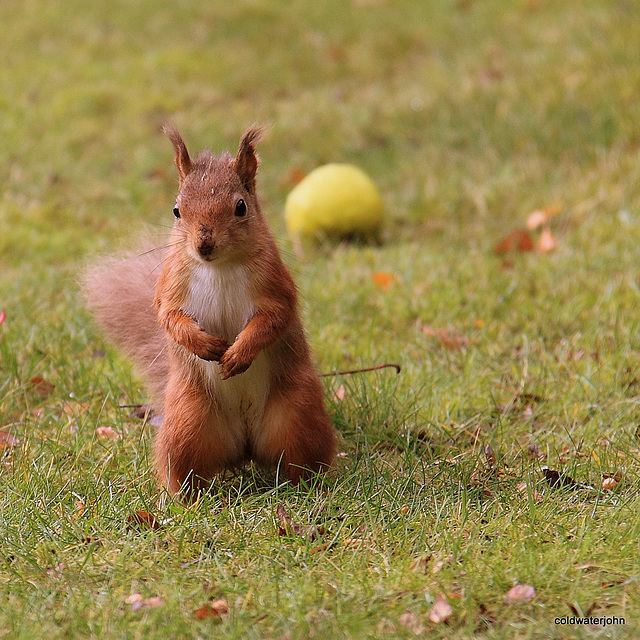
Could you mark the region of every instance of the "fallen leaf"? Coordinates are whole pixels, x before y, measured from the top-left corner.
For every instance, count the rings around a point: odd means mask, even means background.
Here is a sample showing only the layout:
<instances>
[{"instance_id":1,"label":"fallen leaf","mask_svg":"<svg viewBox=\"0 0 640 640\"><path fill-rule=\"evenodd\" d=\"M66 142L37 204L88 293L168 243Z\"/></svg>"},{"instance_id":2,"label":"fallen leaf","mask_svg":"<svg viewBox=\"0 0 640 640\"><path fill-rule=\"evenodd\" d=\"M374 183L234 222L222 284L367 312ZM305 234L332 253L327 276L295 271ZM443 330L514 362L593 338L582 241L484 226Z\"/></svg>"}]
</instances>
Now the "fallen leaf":
<instances>
[{"instance_id":1,"label":"fallen leaf","mask_svg":"<svg viewBox=\"0 0 640 640\"><path fill-rule=\"evenodd\" d=\"M56 578L60 578L61 577L63 572L66 568L66 564L63 562L61 562L55 566L51 568L47 569L47 574L48 574Z\"/></svg>"},{"instance_id":2,"label":"fallen leaf","mask_svg":"<svg viewBox=\"0 0 640 640\"><path fill-rule=\"evenodd\" d=\"M413 612L407 610L398 617L398 623L407 629L416 633L418 629L418 622L417 618Z\"/></svg>"},{"instance_id":3,"label":"fallen leaf","mask_svg":"<svg viewBox=\"0 0 640 640\"><path fill-rule=\"evenodd\" d=\"M340 384L332 393L333 397L336 402L341 402L344 400L345 396L345 388L343 384Z\"/></svg>"},{"instance_id":4,"label":"fallen leaf","mask_svg":"<svg viewBox=\"0 0 640 640\"><path fill-rule=\"evenodd\" d=\"M533 250L534 244L531 235L526 229L516 228L505 235L501 241L494 247L494 253L499 254L505 254L513 251L524 252Z\"/></svg>"},{"instance_id":5,"label":"fallen leaf","mask_svg":"<svg viewBox=\"0 0 640 640\"><path fill-rule=\"evenodd\" d=\"M305 176L304 172L301 168L294 166L289 171L288 178L289 182L293 184L297 184L303 180Z\"/></svg>"},{"instance_id":6,"label":"fallen leaf","mask_svg":"<svg viewBox=\"0 0 640 640\"><path fill-rule=\"evenodd\" d=\"M116 430L109 426L101 426L96 429L97 436L103 439L111 439L113 440L122 438Z\"/></svg>"},{"instance_id":7,"label":"fallen leaf","mask_svg":"<svg viewBox=\"0 0 640 640\"><path fill-rule=\"evenodd\" d=\"M602 482L602 489L606 491L612 491L616 489L619 485L619 481L612 477L606 477Z\"/></svg>"},{"instance_id":8,"label":"fallen leaf","mask_svg":"<svg viewBox=\"0 0 640 640\"><path fill-rule=\"evenodd\" d=\"M483 449L484 454L486 458L487 464L490 469L494 469L496 467L497 461L495 453L493 449L490 444L486 444Z\"/></svg>"},{"instance_id":9,"label":"fallen leaf","mask_svg":"<svg viewBox=\"0 0 640 640\"><path fill-rule=\"evenodd\" d=\"M424 325L420 329L425 335L432 336L437 339L440 344L450 350L457 350L465 348L469 345L469 340L465 335L454 329L439 328L435 328Z\"/></svg>"},{"instance_id":10,"label":"fallen leaf","mask_svg":"<svg viewBox=\"0 0 640 640\"><path fill-rule=\"evenodd\" d=\"M198 619L205 619L214 617L219 618L224 614L228 613L228 606L227 601L223 599L219 599L202 606L193 612Z\"/></svg>"},{"instance_id":11,"label":"fallen leaf","mask_svg":"<svg viewBox=\"0 0 640 640\"><path fill-rule=\"evenodd\" d=\"M372 277L374 285L378 288L385 291L389 289L394 281L395 277L393 273L383 272L372 272Z\"/></svg>"},{"instance_id":12,"label":"fallen leaf","mask_svg":"<svg viewBox=\"0 0 640 640\"><path fill-rule=\"evenodd\" d=\"M446 597L442 594L438 594L434 603L428 615L429 620L437 624L446 621L453 614L453 610Z\"/></svg>"},{"instance_id":13,"label":"fallen leaf","mask_svg":"<svg viewBox=\"0 0 640 640\"><path fill-rule=\"evenodd\" d=\"M140 593L135 593L130 595L125 599L125 603L131 605L131 612L136 612L144 608L151 607L159 607L163 605L163 601L160 597L154 596L144 600Z\"/></svg>"},{"instance_id":14,"label":"fallen leaf","mask_svg":"<svg viewBox=\"0 0 640 640\"><path fill-rule=\"evenodd\" d=\"M439 573L444 567L450 565L453 559L453 555L449 555L442 559L435 562L432 567L431 572L435 574Z\"/></svg>"},{"instance_id":15,"label":"fallen leaf","mask_svg":"<svg viewBox=\"0 0 640 640\"><path fill-rule=\"evenodd\" d=\"M5 321L6 317L6 312L3 310L1 310L0 313L0 324L1 324Z\"/></svg>"},{"instance_id":16,"label":"fallen leaf","mask_svg":"<svg viewBox=\"0 0 640 640\"><path fill-rule=\"evenodd\" d=\"M522 482L516 486L516 490L521 493L528 495L528 487L526 482ZM534 488L532 491L532 496L536 502L541 503L543 499L542 495Z\"/></svg>"},{"instance_id":17,"label":"fallen leaf","mask_svg":"<svg viewBox=\"0 0 640 640\"><path fill-rule=\"evenodd\" d=\"M343 540L343 545L346 547L357 549L361 547L365 543L365 539L361 537L348 537Z\"/></svg>"},{"instance_id":18,"label":"fallen leaf","mask_svg":"<svg viewBox=\"0 0 640 640\"><path fill-rule=\"evenodd\" d=\"M76 512L70 517L74 520L80 518L85 513L86 509L85 505L82 501L77 499L75 502Z\"/></svg>"},{"instance_id":19,"label":"fallen leaf","mask_svg":"<svg viewBox=\"0 0 640 640\"><path fill-rule=\"evenodd\" d=\"M38 376L31 379L30 383L33 387L35 391L40 397L44 398L50 395L55 389L55 385Z\"/></svg>"},{"instance_id":20,"label":"fallen leaf","mask_svg":"<svg viewBox=\"0 0 640 640\"><path fill-rule=\"evenodd\" d=\"M211 602L210 605L211 609L219 615L228 613L228 602L224 599L218 599Z\"/></svg>"},{"instance_id":21,"label":"fallen leaf","mask_svg":"<svg viewBox=\"0 0 640 640\"><path fill-rule=\"evenodd\" d=\"M146 420L152 412L152 408L148 405L134 405L136 406L127 405L132 409L129 414L129 417L144 420Z\"/></svg>"},{"instance_id":22,"label":"fallen leaf","mask_svg":"<svg viewBox=\"0 0 640 640\"><path fill-rule=\"evenodd\" d=\"M144 601L147 606L152 607L158 607L162 606L163 602L161 598L157 596L153 596Z\"/></svg>"},{"instance_id":23,"label":"fallen leaf","mask_svg":"<svg viewBox=\"0 0 640 640\"><path fill-rule=\"evenodd\" d=\"M553 217L561 213L562 209L562 205L558 203L553 203L555 204L547 205L542 209L547 216L549 218Z\"/></svg>"},{"instance_id":24,"label":"fallen leaf","mask_svg":"<svg viewBox=\"0 0 640 640\"><path fill-rule=\"evenodd\" d=\"M537 250L542 253L548 253L552 251L556 248L556 241L554 237L549 229L543 229L538 240L537 246Z\"/></svg>"},{"instance_id":25,"label":"fallen leaf","mask_svg":"<svg viewBox=\"0 0 640 640\"><path fill-rule=\"evenodd\" d=\"M548 217L544 210L534 210L527 218L526 225L528 229L533 230L538 228L542 226L547 223Z\"/></svg>"},{"instance_id":26,"label":"fallen leaf","mask_svg":"<svg viewBox=\"0 0 640 640\"><path fill-rule=\"evenodd\" d=\"M0 431L0 450L5 450L9 448L13 448L19 444L19 439L14 436L10 433L5 431Z\"/></svg>"},{"instance_id":27,"label":"fallen leaf","mask_svg":"<svg viewBox=\"0 0 640 640\"><path fill-rule=\"evenodd\" d=\"M212 617L218 617L216 613L215 613L208 604L197 609L193 612L196 618L203 620Z\"/></svg>"},{"instance_id":28,"label":"fallen leaf","mask_svg":"<svg viewBox=\"0 0 640 640\"><path fill-rule=\"evenodd\" d=\"M528 449L528 456L530 460L537 460L542 461L546 459L546 454L542 451L540 449L539 445L535 444L529 444Z\"/></svg>"},{"instance_id":29,"label":"fallen leaf","mask_svg":"<svg viewBox=\"0 0 640 640\"><path fill-rule=\"evenodd\" d=\"M504 599L506 604L514 604L526 602L530 602L537 596L533 586L526 584L518 584L511 588L506 594Z\"/></svg>"},{"instance_id":30,"label":"fallen leaf","mask_svg":"<svg viewBox=\"0 0 640 640\"><path fill-rule=\"evenodd\" d=\"M306 537L311 541L313 541L325 532L324 528L320 527L303 525L294 521L282 503L276 506L276 513L279 523L278 536L297 535Z\"/></svg>"},{"instance_id":31,"label":"fallen leaf","mask_svg":"<svg viewBox=\"0 0 640 640\"><path fill-rule=\"evenodd\" d=\"M431 554L424 554L426 555L421 555L413 559L409 564L409 569L412 571L426 572L429 564L432 558Z\"/></svg>"},{"instance_id":32,"label":"fallen leaf","mask_svg":"<svg viewBox=\"0 0 640 640\"><path fill-rule=\"evenodd\" d=\"M543 475L552 488L574 488L578 486L575 480L566 474L550 469L547 467L543 467L542 470Z\"/></svg>"},{"instance_id":33,"label":"fallen leaf","mask_svg":"<svg viewBox=\"0 0 640 640\"><path fill-rule=\"evenodd\" d=\"M140 510L127 517L127 523L129 528L136 527L143 529L148 528L155 530L160 529L161 525L153 514L143 510Z\"/></svg>"},{"instance_id":34,"label":"fallen leaf","mask_svg":"<svg viewBox=\"0 0 640 640\"><path fill-rule=\"evenodd\" d=\"M304 171L300 168L296 166L292 166L287 172L282 174L278 179L278 186L283 189L289 189L300 182L304 179L305 175Z\"/></svg>"}]
</instances>

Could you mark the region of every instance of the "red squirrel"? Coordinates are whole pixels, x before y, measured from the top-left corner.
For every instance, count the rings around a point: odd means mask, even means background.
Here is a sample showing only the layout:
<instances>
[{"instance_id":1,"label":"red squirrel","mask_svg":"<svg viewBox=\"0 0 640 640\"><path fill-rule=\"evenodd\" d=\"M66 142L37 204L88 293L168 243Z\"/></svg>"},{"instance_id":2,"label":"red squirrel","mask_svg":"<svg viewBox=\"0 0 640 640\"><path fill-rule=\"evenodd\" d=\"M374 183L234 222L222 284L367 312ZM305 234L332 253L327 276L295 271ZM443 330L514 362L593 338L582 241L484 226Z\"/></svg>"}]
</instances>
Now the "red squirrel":
<instances>
[{"instance_id":1,"label":"red squirrel","mask_svg":"<svg viewBox=\"0 0 640 640\"><path fill-rule=\"evenodd\" d=\"M85 297L97 320L114 342L130 355L146 377L153 396L163 407L163 419L154 444L159 479L172 495L180 492L188 499L219 472L251 460L262 466L279 467L293 483L329 467L335 455L336 435L324 405L322 386L311 360L310 351L299 316L296 287L279 254L259 202L256 190L257 157L254 148L263 131L250 127L242 136L236 157L226 153L216 156L205 150L193 161L179 132L168 124L163 130L173 144L179 180L172 233L166 249L119 258L109 258L88 268L84 278Z\"/></svg>"}]
</instances>

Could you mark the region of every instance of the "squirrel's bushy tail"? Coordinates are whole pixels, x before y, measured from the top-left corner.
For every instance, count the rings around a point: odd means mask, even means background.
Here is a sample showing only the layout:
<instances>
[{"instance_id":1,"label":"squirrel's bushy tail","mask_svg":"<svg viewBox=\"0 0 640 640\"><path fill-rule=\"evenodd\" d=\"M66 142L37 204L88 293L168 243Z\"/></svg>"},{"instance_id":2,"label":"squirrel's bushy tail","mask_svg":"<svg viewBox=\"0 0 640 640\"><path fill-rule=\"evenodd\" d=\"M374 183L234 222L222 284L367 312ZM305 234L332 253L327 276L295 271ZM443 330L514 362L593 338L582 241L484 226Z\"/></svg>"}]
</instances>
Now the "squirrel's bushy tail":
<instances>
[{"instance_id":1,"label":"squirrel's bushy tail","mask_svg":"<svg viewBox=\"0 0 640 640\"><path fill-rule=\"evenodd\" d=\"M125 352L133 361L138 372L147 383L155 405L162 407L168 375L167 341L164 332L157 321L154 299L155 286L165 255L165 248L153 249L144 246L137 252L114 256L93 258L85 268L81 277L81 285L86 303L96 321L114 344Z\"/></svg>"}]
</instances>

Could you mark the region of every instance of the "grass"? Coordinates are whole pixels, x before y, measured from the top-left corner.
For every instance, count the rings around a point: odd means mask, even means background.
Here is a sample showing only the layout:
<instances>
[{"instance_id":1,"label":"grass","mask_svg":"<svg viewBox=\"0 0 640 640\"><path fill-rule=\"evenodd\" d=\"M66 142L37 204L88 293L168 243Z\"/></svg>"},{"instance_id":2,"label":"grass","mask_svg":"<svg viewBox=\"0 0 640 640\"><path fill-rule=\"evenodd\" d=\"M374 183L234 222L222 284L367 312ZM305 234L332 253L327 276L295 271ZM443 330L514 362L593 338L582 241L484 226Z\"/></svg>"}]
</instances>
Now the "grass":
<instances>
[{"instance_id":1,"label":"grass","mask_svg":"<svg viewBox=\"0 0 640 640\"><path fill-rule=\"evenodd\" d=\"M639 405L640 69L637 64L638 16L632 2L586 0L577 10L561 2L379 1L204 4L157 2L29 2L1 4L0 23L10 26L0 56L0 136L0 307L7 315L0 327L0 428L16 437L0 451L0 637L255 638L360 637L535 638L628 637L640 631ZM112 250L147 224L169 226L176 183L169 144L158 131L166 117L174 118L191 147L234 148L244 127L257 120L273 125L261 151L260 189L265 209L302 292L307 329L322 372L385 361L401 362L404 370L325 380L329 410L341 434L341 454L322 491L295 489L249 467L225 479L191 508L170 502L161 509L149 454L154 429L119 407L147 399L127 362L105 345L81 304L75 281L81 262L93 253ZM387 207L385 242L379 247L323 246L296 262L281 216L293 168L305 171L327 161L355 162L381 186ZM537 208L558 203L563 210L551 227L559 246L550 254L494 255L493 246ZM284 504L297 523L325 528L320 538L278 534L277 504ZM599 629L553 622L573 612L624 617L627 624ZM542 463L594 488L554 489L541 477ZM514 584L531 584L537 592L533 602L508 605L503 598ZM193 612L214 598L228 601L224 618L198 619ZM132 526L128 518L139 509L153 512L164 524L157 530ZM431 606L442 593L454 608L446 623L429 621ZM134 611L126 598L159 596L163 604ZM624 479L615 492L602 490L602 479L619 471ZM96 434L99 426L112 426L123 438L105 441ZM394 274L386 291L371 279L374 272Z\"/></svg>"}]
</instances>

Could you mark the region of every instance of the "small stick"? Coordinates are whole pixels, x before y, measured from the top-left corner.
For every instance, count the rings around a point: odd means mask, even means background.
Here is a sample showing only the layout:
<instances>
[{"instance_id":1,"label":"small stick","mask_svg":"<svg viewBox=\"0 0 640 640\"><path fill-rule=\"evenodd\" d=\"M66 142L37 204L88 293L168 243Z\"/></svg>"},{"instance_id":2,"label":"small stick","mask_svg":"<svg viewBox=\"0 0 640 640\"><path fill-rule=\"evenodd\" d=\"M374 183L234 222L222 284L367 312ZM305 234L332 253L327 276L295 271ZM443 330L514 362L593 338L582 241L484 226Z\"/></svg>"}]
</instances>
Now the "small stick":
<instances>
[{"instance_id":1,"label":"small stick","mask_svg":"<svg viewBox=\"0 0 640 640\"><path fill-rule=\"evenodd\" d=\"M350 370L343 370L320 374L321 377L328 377L342 375L347 375L383 369L386 368L394 368L398 375L401 371L401 366L397 364L389 363L385 363L378 365L362 368Z\"/></svg>"}]
</instances>

